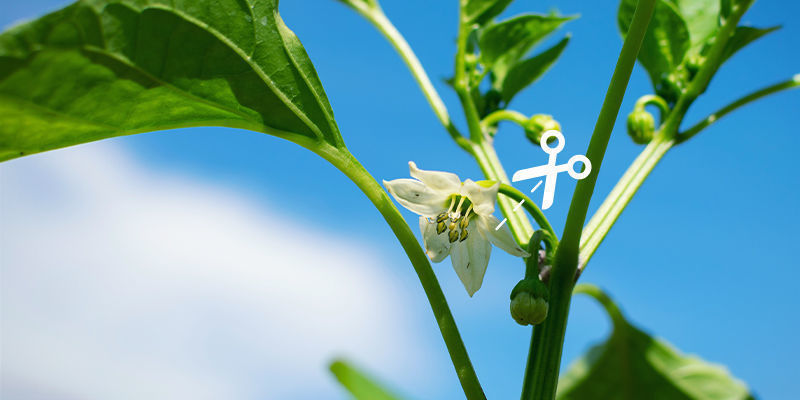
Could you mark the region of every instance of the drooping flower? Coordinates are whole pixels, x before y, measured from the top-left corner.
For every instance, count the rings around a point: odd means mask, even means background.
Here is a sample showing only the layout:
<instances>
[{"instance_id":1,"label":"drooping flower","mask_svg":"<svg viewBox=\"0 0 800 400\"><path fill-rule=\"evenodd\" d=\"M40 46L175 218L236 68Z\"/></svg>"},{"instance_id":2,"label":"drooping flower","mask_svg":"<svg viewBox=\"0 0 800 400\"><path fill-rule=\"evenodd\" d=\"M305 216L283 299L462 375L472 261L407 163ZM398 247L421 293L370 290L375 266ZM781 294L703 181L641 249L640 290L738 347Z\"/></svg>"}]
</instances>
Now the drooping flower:
<instances>
[{"instance_id":1,"label":"drooping flower","mask_svg":"<svg viewBox=\"0 0 800 400\"><path fill-rule=\"evenodd\" d=\"M409 162L410 174L414 179L399 179L383 182L387 189L400 204L420 216L419 221L427 256L434 262L442 262L449 254L454 269L471 297L481 286L488 263L492 244L515 256L527 257L528 253L518 246L506 225L499 226L499 221L493 215L499 184L485 181L477 182L468 179L462 183L457 175L448 172L420 170L413 162Z\"/></svg>"}]
</instances>

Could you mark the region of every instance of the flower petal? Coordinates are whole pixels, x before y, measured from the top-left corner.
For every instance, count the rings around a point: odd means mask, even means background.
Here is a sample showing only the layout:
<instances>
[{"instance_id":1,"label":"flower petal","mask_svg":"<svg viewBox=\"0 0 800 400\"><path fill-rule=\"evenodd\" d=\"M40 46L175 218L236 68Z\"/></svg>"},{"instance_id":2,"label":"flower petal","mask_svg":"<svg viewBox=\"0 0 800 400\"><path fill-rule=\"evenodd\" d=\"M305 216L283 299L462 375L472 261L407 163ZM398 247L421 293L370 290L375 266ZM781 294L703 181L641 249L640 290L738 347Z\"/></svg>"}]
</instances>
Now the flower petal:
<instances>
[{"instance_id":1,"label":"flower petal","mask_svg":"<svg viewBox=\"0 0 800 400\"><path fill-rule=\"evenodd\" d=\"M446 233L438 234L436 233L436 222L429 222L426 217L420 216L419 223L427 256L435 263L443 261L449 254L451 246Z\"/></svg>"},{"instance_id":2,"label":"flower petal","mask_svg":"<svg viewBox=\"0 0 800 400\"><path fill-rule=\"evenodd\" d=\"M390 194L402 205L413 212L417 214L429 217L434 217L447 209L448 204L448 197L440 192L431 189L421 182L413 179L398 179L390 181L382 181Z\"/></svg>"},{"instance_id":3,"label":"flower petal","mask_svg":"<svg viewBox=\"0 0 800 400\"><path fill-rule=\"evenodd\" d=\"M460 179L456 174L440 171L431 171L419 169L413 161L409 161L410 176L417 179L433 190L443 192L449 195L459 193L461 185Z\"/></svg>"},{"instance_id":4,"label":"flower petal","mask_svg":"<svg viewBox=\"0 0 800 400\"><path fill-rule=\"evenodd\" d=\"M453 243L451 250L451 259L454 269L468 293L471 297L481 287L488 263L491 250L491 243L479 232L481 231L471 231L465 241Z\"/></svg>"},{"instance_id":5,"label":"flower petal","mask_svg":"<svg viewBox=\"0 0 800 400\"><path fill-rule=\"evenodd\" d=\"M491 243L512 255L520 257L528 257L529 253L521 248L514 239L507 225L504 225L498 229L499 222L497 218L492 215L480 215L476 218L478 223L478 227Z\"/></svg>"},{"instance_id":6,"label":"flower petal","mask_svg":"<svg viewBox=\"0 0 800 400\"><path fill-rule=\"evenodd\" d=\"M495 183L488 187L486 187L469 179L464 182L461 192L461 194L469 198L473 205L473 211L479 215L491 215L494 211L494 207L499 187L499 183Z\"/></svg>"}]
</instances>

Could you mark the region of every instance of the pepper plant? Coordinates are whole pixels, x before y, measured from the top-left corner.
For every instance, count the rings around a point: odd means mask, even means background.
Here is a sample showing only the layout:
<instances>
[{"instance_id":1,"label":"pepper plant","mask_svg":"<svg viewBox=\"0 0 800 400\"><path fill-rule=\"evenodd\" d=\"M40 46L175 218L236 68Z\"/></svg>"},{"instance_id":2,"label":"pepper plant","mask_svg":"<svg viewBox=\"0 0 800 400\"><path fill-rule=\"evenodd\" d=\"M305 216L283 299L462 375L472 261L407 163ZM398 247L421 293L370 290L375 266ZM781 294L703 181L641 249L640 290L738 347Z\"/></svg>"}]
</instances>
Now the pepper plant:
<instances>
[{"instance_id":1,"label":"pepper plant","mask_svg":"<svg viewBox=\"0 0 800 400\"><path fill-rule=\"evenodd\" d=\"M459 148L473 157L485 177L463 181L451 172L424 170L410 162L410 177L378 182L346 147L324 89L302 44L280 17L277 0L83 0L0 34L0 161L105 138L184 127L215 126L238 128L277 136L309 149L343 172L371 200L403 247L424 289L466 399L486 398L431 264L449 257L470 296L480 288L494 246L519 257L525 276L510 292L510 315L519 325L533 325L528 360L521 386L521 399L751 399L748 388L720 367L683 354L628 323L617 305L597 287L576 282L617 219L658 162L670 150L685 143L730 112L759 98L800 85L800 75L748 94L687 128L683 120L693 103L702 96L715 74L734 53L775 29L738 25L753 0L620 0L617 22L624 41L586 153L592 169L577 185L560 235L532 200L512 186L492 142L502 120L521 126L534 146L548 145L543 133L561 128L553 116L520 112L511 108L513 98L554 65L570 40L568 35L542 51L531 50L574 17L531 13L499 19L511 0L461 0L452 7L458 18L453 76L447 82L458 96L467 126L458 127L413 51L375 0L339 0L372 23L403 59L445 131ZM589 205L634 64L637 58L652 80L653 92L640 98L626 122L632 141L646 145L587 224ZM594 297L606 309L614 326L611 336L558 379L570 300L576 292ZM354 397L361 399L398 398L349 364L336 360L330 369ZM406 222L393 201L419 214L419 221ZM420 223L422 245L410 226ZM495 216L495 204L505 219L502 225ZM658 119L646 107L658 108Z\"/></svg>"}]
</instances>

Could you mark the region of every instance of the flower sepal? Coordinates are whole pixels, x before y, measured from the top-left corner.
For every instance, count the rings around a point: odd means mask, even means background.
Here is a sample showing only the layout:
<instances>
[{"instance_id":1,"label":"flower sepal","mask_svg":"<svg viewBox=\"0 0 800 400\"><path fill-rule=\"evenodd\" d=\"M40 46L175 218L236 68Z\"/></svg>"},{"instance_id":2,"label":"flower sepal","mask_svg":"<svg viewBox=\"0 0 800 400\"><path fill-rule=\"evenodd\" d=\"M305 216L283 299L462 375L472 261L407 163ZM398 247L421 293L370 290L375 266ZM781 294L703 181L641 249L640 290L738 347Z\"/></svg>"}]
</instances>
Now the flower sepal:
<instances>
[{"instance_id":1,"label":"flower sepal","mask_svg":"<svg viewBox=\"0 0 800 400\"><path fill-rule=\"evenodd\" d=\"M524 326L529 325L535 325L539 324L545 320L547 316L549 308L549 291L545 284L537 279L522 279L513 289L510 296L511 301L510 306L511 317L519 324Z\"/></svg>"}]
</instances>

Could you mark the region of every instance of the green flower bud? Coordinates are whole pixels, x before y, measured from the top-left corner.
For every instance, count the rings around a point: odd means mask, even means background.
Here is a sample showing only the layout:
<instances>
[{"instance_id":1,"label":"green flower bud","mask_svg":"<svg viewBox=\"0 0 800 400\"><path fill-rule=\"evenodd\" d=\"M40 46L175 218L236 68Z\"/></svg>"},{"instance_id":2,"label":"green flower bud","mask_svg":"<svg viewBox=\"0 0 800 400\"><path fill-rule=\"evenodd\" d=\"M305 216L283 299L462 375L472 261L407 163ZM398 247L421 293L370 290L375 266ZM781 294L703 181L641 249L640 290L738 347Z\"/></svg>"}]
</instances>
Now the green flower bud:
<instances>
[{"instance_id":1,"label":"green flower bud","mask_svg":"<svg viewBox=\"0 0 800 400\"><path fill-rule=\"evenodd\" d=\"M646 144L650 142L654 135L655 129L655 121L653 115L651 114L643 108L637 108L628 115L627 122L627 132L634 142L638 144Z\"/></svg>"},{"instance_id":2,"label":"green flower bud","mask_svg":"<svg viewBox=\"0 0 800 400\"><path fill-rule=\"evenodd\" d=\"M677 69L667 74L662 75L660 81L655 87L656 93L670 104L675 104L685 89L690 78L690 74L685 65L680 65Z\"/></svg>"},{"instance_id":3,"label":"green flower bud","mask_svg":"<svg viewBox=\"0 0 800 400\"><path fill-rule=\"evenodd\" d=\"M541 323L547 317L549 306L549 292L545 284L537 279L522 279L514 288L511 293L510 313L513 319L520 325L535 325Z\"/></svg>"},{"instance_id":4,"label":"green flower bud","mask_svg":"<svg viewBox=\"0 0 800 400\"><path fill-rule=\"evenodd\" d=\"M525 126L525 134L530 141L538 146L540 143L543 132L551 130L561 131L561 126L551 115L543 114L535 114L527 122Z\"/></svg>"},{"instance_id":5,"label":"green flower bud","mask_svg":"<svg viewBox=\"0 0 800 400\"><path fill-rule=\"evenodd\" d=\"M691 80L696 74L705 61L705 57L699 54L694 53L687 58L685 62L689 80Z\"/></svg>"}]
</instances>

